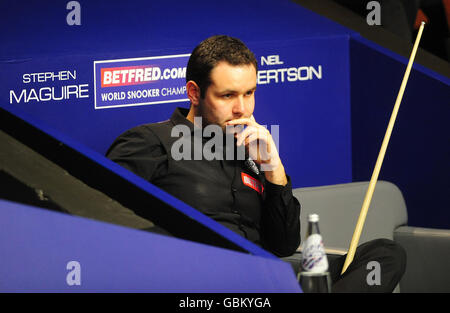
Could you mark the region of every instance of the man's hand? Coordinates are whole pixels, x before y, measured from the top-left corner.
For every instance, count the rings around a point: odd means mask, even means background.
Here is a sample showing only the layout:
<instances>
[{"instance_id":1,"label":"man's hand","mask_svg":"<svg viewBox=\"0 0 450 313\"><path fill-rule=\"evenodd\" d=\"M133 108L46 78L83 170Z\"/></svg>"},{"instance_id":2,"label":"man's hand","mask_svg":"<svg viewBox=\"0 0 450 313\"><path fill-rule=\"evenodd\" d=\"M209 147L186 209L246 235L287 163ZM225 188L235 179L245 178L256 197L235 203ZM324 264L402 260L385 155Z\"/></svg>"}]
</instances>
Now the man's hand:
<instances>
[{"instance_id":1,"label":"man's hand","mask_svg":"<svg viewBox=\"0 0 450 313\"><path fill-rule=\"evenodd\" d=\"M287 184L287 180L285 172L275 144L269 131L264 127L257 123L252 115L250 118L243 118L234 120L227 122L227 125L233 126L240 125L246 126L245 130L235 134L238 146L244 145L248 154L256 163L260 165L262 171L264 171L266 179L274 184L283 185L283 186Z\"/></svg>"}]
</instances>

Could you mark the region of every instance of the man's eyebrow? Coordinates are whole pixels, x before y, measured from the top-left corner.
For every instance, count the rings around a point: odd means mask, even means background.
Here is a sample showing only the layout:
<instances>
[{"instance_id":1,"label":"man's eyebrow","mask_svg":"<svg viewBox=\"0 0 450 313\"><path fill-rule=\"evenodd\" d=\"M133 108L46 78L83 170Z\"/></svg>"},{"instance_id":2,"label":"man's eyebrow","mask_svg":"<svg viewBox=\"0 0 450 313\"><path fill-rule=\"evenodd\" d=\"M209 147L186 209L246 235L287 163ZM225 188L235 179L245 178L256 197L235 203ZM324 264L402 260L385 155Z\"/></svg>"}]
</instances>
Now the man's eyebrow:
<instances>
[{"instance_id":1,"label":"man's eyebrow","mask_svg":"<svg viewBox=\"0 0 450 313\"><path fill-rule=\"evenodd\" d=\"M237 91L229 89L224 89L226 90L220 90L219 93L236 93Z\"/></svg>"},{"instance_id":2,"label":"man's eyebrow","mask_svg":"<svg viewBox=\"0 0 450 313\"><path fill-rule=\"evenodd\" d=\"M221 93L238 93L238 91L230 89L227 89L219 91ZM247 90L246 91L246 92L251 91L252 91L256 90L257 86L254 86L254 87Z\"/></svg>"}]
</instances>

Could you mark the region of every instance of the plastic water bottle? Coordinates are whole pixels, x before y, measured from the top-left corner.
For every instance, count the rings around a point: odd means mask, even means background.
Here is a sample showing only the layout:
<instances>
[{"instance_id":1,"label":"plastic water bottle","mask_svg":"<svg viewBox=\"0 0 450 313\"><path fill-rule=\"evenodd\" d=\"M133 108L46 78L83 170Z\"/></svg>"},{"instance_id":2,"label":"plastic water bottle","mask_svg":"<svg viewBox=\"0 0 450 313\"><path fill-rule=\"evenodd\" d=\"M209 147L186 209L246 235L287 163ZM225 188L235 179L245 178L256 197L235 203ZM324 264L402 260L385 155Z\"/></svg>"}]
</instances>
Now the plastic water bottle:
<instances>
[{"instance_id":1,"label":"plastic water bottle","mask_svg":"<svg viewBox=\"0 0 450 313\"><path fill-rule=\"evenodd\" d=\"M328 262L319 228L319 216L316 214L310 214L308 217L308 226L306 239L302 244L302 263L298 279L301 286L304 292L326 293L331 292L331 281L328 269Z\"/></svg>"}]
</instances>

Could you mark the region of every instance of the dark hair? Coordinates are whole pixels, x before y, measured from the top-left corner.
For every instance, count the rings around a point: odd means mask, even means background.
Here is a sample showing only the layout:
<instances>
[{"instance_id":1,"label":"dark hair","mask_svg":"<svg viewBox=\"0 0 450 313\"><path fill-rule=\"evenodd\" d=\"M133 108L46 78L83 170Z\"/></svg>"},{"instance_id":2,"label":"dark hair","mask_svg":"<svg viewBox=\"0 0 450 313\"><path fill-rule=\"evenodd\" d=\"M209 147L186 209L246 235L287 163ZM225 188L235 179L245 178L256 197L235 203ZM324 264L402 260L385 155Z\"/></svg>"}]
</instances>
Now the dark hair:
<instances>
[{"instance_id":1,"label":"dark hair","mask_svg":"<svg viewBox=\"0 0 450 313\"><path fill-rule=\"evenodd\" d=\"M217 35L208 38L201 42L193 51L189 59L186 71L186 82L191 81L196 82L200 89L201 98L204 98L207 89L211 83L210 76L211 71L219 62L224 61L234 66L243 65L248 65L253 64L257 71L257 61L254 55L242 41L236 38L224 35Z\"/></svg>"}]
</instances>

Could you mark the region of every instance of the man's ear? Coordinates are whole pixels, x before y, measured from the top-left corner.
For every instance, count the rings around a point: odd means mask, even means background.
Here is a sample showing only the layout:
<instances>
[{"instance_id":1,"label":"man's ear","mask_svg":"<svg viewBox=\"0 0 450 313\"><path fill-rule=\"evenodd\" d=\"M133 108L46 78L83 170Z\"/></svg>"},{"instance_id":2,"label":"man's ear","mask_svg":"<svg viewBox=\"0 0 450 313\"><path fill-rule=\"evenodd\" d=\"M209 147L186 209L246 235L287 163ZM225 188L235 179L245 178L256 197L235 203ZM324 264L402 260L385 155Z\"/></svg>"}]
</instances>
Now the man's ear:
<instances>
[{"instance_id":1,"label":"man's ear","mask_svg":"<svg viewBox=\"0 0 450 313\"><path fill-rule=\"evenodd\" d=\"M196 106L199 104L200 96L200 89L198 85L193 81L188 81L186 84L186 89L187 95L192 105Z\"/></svg>"}]
</instances>

